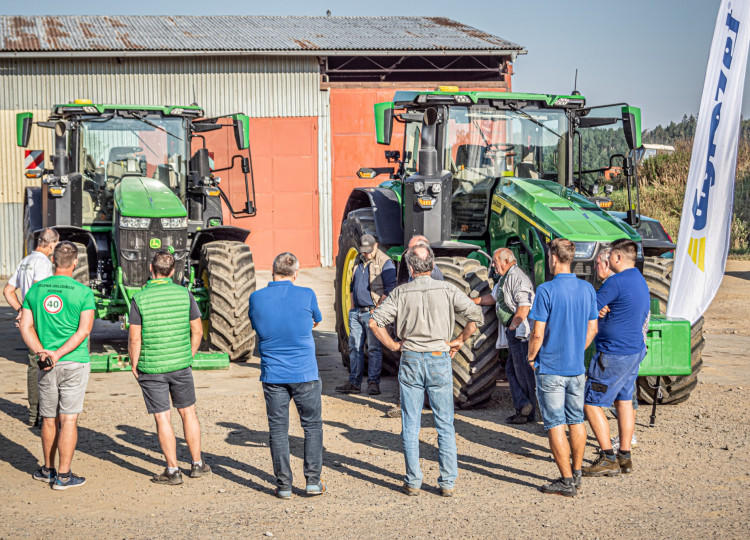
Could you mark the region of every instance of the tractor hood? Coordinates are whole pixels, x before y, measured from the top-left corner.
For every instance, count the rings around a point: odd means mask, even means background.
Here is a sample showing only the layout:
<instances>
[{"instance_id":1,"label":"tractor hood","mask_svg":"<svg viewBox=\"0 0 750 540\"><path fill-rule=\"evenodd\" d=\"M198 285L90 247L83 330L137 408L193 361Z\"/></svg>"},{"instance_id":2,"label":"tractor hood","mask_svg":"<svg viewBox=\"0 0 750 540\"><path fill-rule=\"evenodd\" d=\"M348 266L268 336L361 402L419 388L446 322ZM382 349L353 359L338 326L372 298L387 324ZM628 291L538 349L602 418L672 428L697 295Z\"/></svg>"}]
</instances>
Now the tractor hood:
<instances>
[{"instance_id":1,"label":"tractor hood","mask_svg":"<svg viewBox=\"0 0 750 540\"><path fill-rule=\"evenodd\" d=\"M631 227L616 219L580 194L557 183L544 180L534 180L510 177L501 179L494 192L491 208L499 213L505 206L509 210L520 215L543 232L548 237L561 237L576 242L607 242L626 237L638 242L642 239Z\"/></svg>"},{"instance_id":2,"label":"tractor hood","mask_svg":"<svg viewBox=\"0 0 750 540\"><path fill-rule=\"evenodd\" d=\"M115 189L114 197L117 210L121 215L131 217L185 217L187 213L184 205L177 195L162 182L150 178L131 176L126 176L120 182Z\"/></svg>"}]
</instances>

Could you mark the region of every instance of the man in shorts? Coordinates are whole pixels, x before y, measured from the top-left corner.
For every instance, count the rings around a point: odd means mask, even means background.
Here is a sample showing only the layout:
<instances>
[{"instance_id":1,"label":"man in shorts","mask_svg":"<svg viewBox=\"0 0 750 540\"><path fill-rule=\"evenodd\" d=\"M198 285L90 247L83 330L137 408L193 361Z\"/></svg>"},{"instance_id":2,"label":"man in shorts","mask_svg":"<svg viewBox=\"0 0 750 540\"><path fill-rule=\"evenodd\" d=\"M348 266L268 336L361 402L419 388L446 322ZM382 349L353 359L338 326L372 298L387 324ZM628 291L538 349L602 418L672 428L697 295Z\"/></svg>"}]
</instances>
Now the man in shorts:
<instances>
[{"instance_id":1,"label":"man in shorts","mask_svg":"<svg viewBox=\"0 0 750 540\"><path fill-rule=\"evenodd\" d=\"M541 487L543 493L574 497L580 484L581 469L586 441L586 429L584 423L584 356L597 331L598 312L596 306L596 292L591 284L578 278L570 269L575 253L575 245L567 239L555 239L550 243L549 262L554 279L538 286L529 318L535 321L528 347L528 361L533 364L536 378L536 391L540 410L554 459L561 474L561 478ZM565 424L569 431L569 441L565 433Z\"/></svg>"},{"instance_id":2,"label":"man in shorts","mask_svg":"<svg viewBox=\"0 0 750 540\"><path fill-rule=\"evenodd\" d=\"M637 245L632 240L622 239L612 243L608 264L615 273L607 279L597 293L597 307L600 311L599 332L595 341L597 351L590 363L585 391L585 414L601 448L600 456L592 465L583 469L583 476L612 476L632 472L631 448L635 419L632 402L638 370L646 352L643 329L649 317L650 296L647 284L639 270L635 268ZM620 446L616 456L611 442L609 424L604 411L614 403L617 413Z\"/></svg>"},{"instance_id":3,"label":"man in shorts","mask_svg":"<svg viewBox=\"0 0 750 540\"><path fill-rule=\"evenodd\" d=\"M3 295L10 306L17 311L16 321L20 320L22 312L22 305L26 294L33 284L53 275L54 269L52 263L49 258L60 239L57 231L47 227L38 235L36 249L30 254L22 259L15 271L4 288ZM29 424L35 427L41 426L41 419L38 415L37 356L30 351L28 355L29 365L27 371L27 385L29 409ZM19 302L16 291L20 291L21 297Z\"/></svg>"},{"instance_id":4,"label":"man in shorts","mask_svg":"<svg viewBox=\"0 0 750 540\"><path fill-rule=\"evenodd\" d=\"M142 390L148 413L154 415L160 445L168 465L163 472L152 477L152 482L164 485L177 485L183 482L176 455L176 442L171 420L170 397L182 420L185 438L192 458L190 478L199 478L211 472L210 467L202 461L200 426L195 408L196 397L191 367L193 357L200 345L203 333L200 310L191 293L186 288L173 283L175 260L171 254L161 250L154 257L151 264L152 279L134 297L130 308L128 345L132 371Z\"/></svg>"},{"instance_id":5,"label":"man in shorts","mask_svg":"<svg viewBox=\"0 0 750 540\"><path fill-rule=\"evenodd\" d=\"M37 375L39 398L39 413L42 418L41 438L45 465L33 474L34 479L52 484L53 489L62 490L83 485L86 479L71 473L71 464L77 441L77 421L83 407L84 396L90 373L90 361L88 342L94 319L95 302L92 290L74 280L72 276L77 264L78 248L72 243L64 240L56 246L53 253L54 275L33 285L24 298L23 310L19 327L24 340L30 351L39 357L40 362ZM55 455L59 455L58 467L55 468Z\"/></svg>"}]
</instances>

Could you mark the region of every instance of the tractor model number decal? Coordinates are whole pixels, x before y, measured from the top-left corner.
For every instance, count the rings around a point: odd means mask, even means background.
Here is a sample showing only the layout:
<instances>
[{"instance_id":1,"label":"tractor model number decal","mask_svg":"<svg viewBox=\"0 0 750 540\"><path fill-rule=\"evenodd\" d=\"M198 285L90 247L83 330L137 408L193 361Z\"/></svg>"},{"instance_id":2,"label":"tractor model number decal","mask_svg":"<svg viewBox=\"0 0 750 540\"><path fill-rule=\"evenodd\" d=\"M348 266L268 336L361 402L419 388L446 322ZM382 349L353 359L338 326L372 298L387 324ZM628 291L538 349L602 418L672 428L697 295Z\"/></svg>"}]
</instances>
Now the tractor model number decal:
<instances>
[{"instance_id":1,"label":"tractor model number decal","mask_svg":"<svg viewBox=\"0 0 750 540\"><path fill-rule=\"evenodd\" d=\"M48 313L53 314L57 314L62 310L63 306L63 302L61 298L57 295L52 294L46 297L43 303L44 308Z\"/></svg>"}]
</instances>

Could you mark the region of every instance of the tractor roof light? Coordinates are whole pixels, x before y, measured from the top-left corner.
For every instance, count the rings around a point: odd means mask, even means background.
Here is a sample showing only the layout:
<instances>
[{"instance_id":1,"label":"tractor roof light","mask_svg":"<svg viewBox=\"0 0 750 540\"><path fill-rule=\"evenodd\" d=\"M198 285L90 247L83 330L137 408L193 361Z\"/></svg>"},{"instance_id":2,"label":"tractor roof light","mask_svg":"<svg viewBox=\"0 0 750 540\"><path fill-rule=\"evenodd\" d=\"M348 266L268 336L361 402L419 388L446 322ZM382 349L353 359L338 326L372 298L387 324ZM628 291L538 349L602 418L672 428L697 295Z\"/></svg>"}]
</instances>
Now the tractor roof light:
<instances>
[{"instance_id":1,"label":"tractor roof light","mask_svg":"<svg viewBox=\"0 0 750 540\"><path fill-rule=\"evenodd\" d=\"M467 95L456 95L454 98L456 103L465 104L469 104L472 102L471 98Z\"/></svg>"}]
</instances>

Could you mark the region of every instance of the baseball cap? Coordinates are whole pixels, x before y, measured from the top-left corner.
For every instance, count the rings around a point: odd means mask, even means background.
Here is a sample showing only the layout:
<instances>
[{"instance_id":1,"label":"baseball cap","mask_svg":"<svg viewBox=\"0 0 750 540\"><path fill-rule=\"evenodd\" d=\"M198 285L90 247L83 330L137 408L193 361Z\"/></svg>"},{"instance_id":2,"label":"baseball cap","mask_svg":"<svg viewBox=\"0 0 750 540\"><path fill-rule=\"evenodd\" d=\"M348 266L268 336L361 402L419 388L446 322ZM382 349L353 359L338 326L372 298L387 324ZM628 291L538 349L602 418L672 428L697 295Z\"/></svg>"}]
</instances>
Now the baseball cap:
<instances>
[{"instance_id":1,"label":"baseball cap","mask_svg":"<svg viewBox=\"0 0 750 540\"><path fill-rule=\"evenodd\" d=\"M373 250L375 244L377 243L375 238L369 234L364 234L360 237L359 248L359 253L371 253Z\"/></svg>"}]
</instances>

